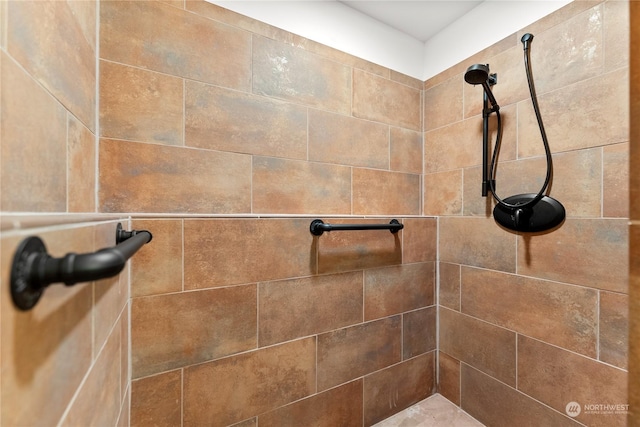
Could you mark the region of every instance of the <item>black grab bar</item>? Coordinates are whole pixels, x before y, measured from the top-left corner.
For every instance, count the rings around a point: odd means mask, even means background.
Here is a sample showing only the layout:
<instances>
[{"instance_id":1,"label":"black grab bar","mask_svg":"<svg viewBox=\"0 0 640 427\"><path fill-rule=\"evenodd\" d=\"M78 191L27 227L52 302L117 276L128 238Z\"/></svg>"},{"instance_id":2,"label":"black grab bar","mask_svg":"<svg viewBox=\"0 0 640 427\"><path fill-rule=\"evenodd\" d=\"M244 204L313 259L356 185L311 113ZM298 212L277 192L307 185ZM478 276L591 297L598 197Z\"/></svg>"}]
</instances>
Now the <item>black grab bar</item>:
<instances>
[{"instance_id":1,"label":"black grab bar","mask_svg":"<svg viewBox=\"0 0 640 427\"><path fill-rule=\"evenodd\" d=\"M360 230L370 230L387 229L391 231L391 233L396 233L404 227L398 220L392 219L389 224L333 224L325 223L320 219L314 219L310 225L310 232L316 236L321 236L326 231Z\"/></svg>"},{"instance_id":2,"label":"black grab bar","mask_svg":"<svg viewBox=\"0 0 640 427\"><path fill-rule=\"evenodd\" d=\"M43 242L39 237L33 236L26 238L19 244L14 257L11 272L11 293L14 304L21 310L29 310L35 306L47 286L53 283L63 283L68 286L78 283L103 279L115 276L123 270L127 260L133 256L143 245L151 241L153 235L148 231L125 231L119 222L116 231L116 246L111 248L105 248L92 253L81 254L69 253L61 258L54 258L49 255Z\"/></svg>"}]
</instances>

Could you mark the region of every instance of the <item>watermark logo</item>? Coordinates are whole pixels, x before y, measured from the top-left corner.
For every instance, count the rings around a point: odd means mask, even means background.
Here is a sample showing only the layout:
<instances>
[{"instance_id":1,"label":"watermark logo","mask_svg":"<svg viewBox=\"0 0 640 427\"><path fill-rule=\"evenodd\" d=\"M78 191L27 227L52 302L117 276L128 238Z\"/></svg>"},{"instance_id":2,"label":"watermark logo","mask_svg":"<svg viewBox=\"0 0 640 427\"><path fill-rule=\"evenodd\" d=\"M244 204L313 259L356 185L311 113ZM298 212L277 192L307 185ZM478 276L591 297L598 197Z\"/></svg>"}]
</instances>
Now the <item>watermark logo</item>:
<instances>
[{"instance_id":1,"label":"watermark logo","mask_svg":"<svg viewBox=\"0 0 640 427\"><path fill-rule=\"evenodd\" d=\"M569 402L566 406L565 409L566 414L571 417L577 417L581 412L581 407L579 403L572 401L573 402Z\"/></svg>"}]
</instances>

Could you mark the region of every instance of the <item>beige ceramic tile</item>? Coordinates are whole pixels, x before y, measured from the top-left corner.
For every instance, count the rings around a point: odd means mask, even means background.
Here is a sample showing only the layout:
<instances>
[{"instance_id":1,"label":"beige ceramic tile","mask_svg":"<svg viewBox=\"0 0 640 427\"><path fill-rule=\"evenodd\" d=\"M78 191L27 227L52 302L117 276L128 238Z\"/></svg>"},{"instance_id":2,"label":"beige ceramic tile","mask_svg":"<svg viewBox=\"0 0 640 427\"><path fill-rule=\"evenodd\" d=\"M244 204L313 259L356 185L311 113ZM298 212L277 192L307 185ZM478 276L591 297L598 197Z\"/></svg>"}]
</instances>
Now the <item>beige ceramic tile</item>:
<instances>
[{"instance_id":1,"label":"beige ceramic tile","mask_svg":"<svg viewBox=\"0 0 640 427\"><path fill-rule=\"evenodd\" d=\"M185 289L196 289L306 276L315 273L316 250L313 245L314 239L309 231L310 219L222 219L220 220L185 220L184 229L184 250L185 262L184 283Z\"/></svg>"},{"instance_id":2,"label":"beige ceramic tile","mask_svg":"<svg viewBox=\"0 0 640 427\"><path fill-rule=\"evenodd\" d=\"M325 110L346 114L350 114L351 98L351 68L289 44L254 35L252 48L253 56L253 77L252 81L254 93L292 101ZM279 71L274 74L273 70Z\"/></svg>"},{"instance_id":3,"label":"beige ceramic tile","mask_svg":"<svg viewBox=\"0 0 640 427\"><path fill-rule=\"evenodd\" d=\"M177 370L133 381L131 382L131 426L154 425L168 427L180 425L182 417L181 413L182 403L182 377L181 370Z\"/></svg>"},{"instance_id":4,"label":"beige ceramic tile","mask_svg":"<svg viewBox=\"0 0 640 427\"><path fill-rule=\"evenodd\" d=\"M420 215L420 175L385 171L370 169L354 168L352 173L353 179L353 213L357 215Z\"/></svg>"},{"instance_id":5,"label":"beige ceramic tile","mask_svg":"<svg viewBox=\"0 0 640 427\"><path fill-rule=\"evenodd\" d=\"M392 365L401 360L401 316L395 316L323 334L318 336L317 369L318 369L317 384L319 391L326 390L335 386Z\"/></svg>"},{"instance_id":6,"label":"beige ceramic tile","mask_svg":"<svg viewBox=\"0 0 640 427\"><path fill-rule=\"evenodd\" d=\"M534 338L595 358L597 353L598 307L598 296L596 290L485 270L463 267L461 284L462 294L461 312ZM532 301L535 301L535 311L530 309Z\"/></svg>"},{"instance_id":7,"label":"beige ceramic tile","mask_svg":"<svg viewBox=\"0 0 640 427\"><path fill-rule=\"evenodd\" d=\"M311 109L309 113L309 160L314 161L355 166L368 167L388 170L390 166L390 146L389 127L382 124L338 114L329 113Z\"/></svg>"},{"instance_id":8,"label":"beige ceramic tile","mask_svg":"<svg viewBox=\"0 0 640 427\"><path fill-rule=\"evenodd\" d=\"M353 73L353 116L418 131L421 130L420 103L420 91L415 89L372 74L355 69Z\"/></svg>"},{"instance_id":9,"label":"beige ceramic tile","mask_svg":"<svg viewBox=\"0 0 640 427\"><path fill-rule=\"evenodd\" d=\"M417 174L422 173L422 156L423 142L422 133L406 129L390 127L390 169L394 171Z\"/></svg>"},{"instance_id":10,"label":"beige ceramic tile","mask_svg":"<svg viewBox=\"0 0 640 427\"><path fill-rule=\"evenodd\" d=\"M297 159L307 159L307 109L298 105L285 103L253 95L190 81L186 81L185 113L185 143L189 146L224 151Z\"/></svg>"},{"instance_id":11,"label":"beige ceramic tile","mask_svg":"<svg viewBox=\"0 0 640 427\"><path fill-rule=\"evenodd\" d=\"M351 168L344 166L267 157L254 156L252 171L252 208L254 213L318 214L351 214Z\"/></svg>"},{"instance_id":12,"label":"beige ceramic tile","mask_svg":"<svg viewBox=\"0 0 640 427\"><path fill-rule=\"evenodd\" d=\"M184 108L183 79L107 61L100 61L100 133L102 137L172 145L184 145L183 135L184 119L183 114Z\"/></svg>"},{"instance_id":13,"label":"beige ceramic tile","mask_svg":"<svg viewBox=\"0 0 640 427\"><path fill-rule=\"evenodd\" d=\"M232 153L216 152L196 149L102 139L100 145L100 210L104 212L165 212L188 213L250 213L250 182L251 160L250 156Z\"/></svg>"},{"instance_id":14,"label":"beige ceramic tile","mask_svg":"<svg viewBox=\"0 0 640 427\"><path fill-rule=\"evenodd\" d=\"M480 117L474 117L469 119L461 121L426 132L424 138L424 173L431 173L463 168L482 164L482 121ZM452 144L455 144L456 149L452 150Z\"/></svg>"},{"instance_id":15,"label":"beige ceramic tile","mask_svg":"<svg viewBox=\"0 0 640 427\"><path fill-rule=\"evenodd\" d=\"M241 90L249 91L251 79L251 35L246 32L171 6L162 2L108 1L101 4L100 13L100 55L103 59L161 72L167 74Z\"/></svg>"},{"instance_id":16,"label":"beige ceramic tile","mask_svg":"<svg viewBox=\"0 0 640 427\"><path fill-rule=\"evenodd\" d=\"M316 372L315 365L316 343L315 338L307 338L213 362L190 367L184 370L183 413L183 424L188 425L210 424L213 419L219 425L228 425L266 412L311 395L316 391L315 384Z\"/></svg>"},{"instance_id":17,"label":"beige ceramic tile","mask_svg":"<svg viewBox=\"0 0 640 427\"><path fill-rule=\"evenodd\" d=\"M439 343L440 351L452 357L468 364L482 371L507 384L515 386L516 382L516 333L490 324L466 315L441 307L439 311Z\"/></svg>"},{"instance_id":18,"label":"beige ceramic tile","mask_svg":"<svg viewBox=\"0 0 640 427\"><path fill-rule=\"evenodd\" d=\"M483 425L456 406L440 394L434 394L426 399L400 412L393 416L374 425L376 427L439 427L443 426L456 427L482 427Z\"/></svg>"},{"instance_id":19,"label":"beige ceramic tile","mask_svg":"<svg viewBox=\"0 0 640 427\"><path fill-rule=\"evenodd\" d=\"M434 173L424 175L424 215L460 215L462 212L463 195L462 191L463 183L463 169L454 170Z\"/></svg>"},{"instance_id":20,"label":"beige ceramic tile","mask_svg":"<svg viewBox=\"0 0 640 427\"><path fill-rule=\"evenodd\" d=\"M435 392L435 352L431 352L369 375L364 378L364 411L365 425L369 426L390 416L426 398Z\"/></svg>"},{"instance_id":21,"label":"beige ceramic tile","mask_svg":"<svg viewBox=\"0 0 640 427\"><path fill-rule=\"evenodd\" d=\"M331 426L341 425L348 426L362 426L363 420L362 402L363 397L361 380L355 381L283 407L259 416L257 424L261 427L296 427L304 425Z\"/></svg>"},{"instance_id":22,"label":"beige ceramic tile","mask_svg":"<svg viewBox=\"0 0 640 427\"><path fill-rule=\"evenodd\" d=\"M603 211L602 215L605 217L618 217L629 218L629 144L623 143L614 145L603 147Z\"/></svg>"},{"instance_id":23,"label":"beige ceramic tile","mask_svg":"<svg viewBox=\"0 0 640 427\"><path fill-rule=\"evenodd\" d=\"M628 369L628 351L629 297L626 295L607 292L600 292L600 303L599 346L600 346L599 359L604 362L617 366L623 369Z\"/></svg>"},{"instance_id":24,"label":"beige ceramic tile","mask_svg":"<svg viewBox=\"0 0 640 427\"><path fill-rule=\"evenodd\" d=\"M463 90L464 80L457 75L445 81L426 90L424 96L424 131L435 129L450 124L454 123L463 119Z\"/></svg>"},{"instance_id":25,"label":"beige ceramic tile","mask_svg":"<svg viewBox=\"0 0 640 427\"><path fill-rule=\"evenodd\" d=\"M404 225L402 232L403 244L403 263L407 263L431 261L435 261L437 253L437 220L434 218L405 218L401 220Z\"/></svg>"},{"instance_id":26,"label":"beige ceramic tile","mask_svg":"<svg viewBox=\"0 0 640 427\"><path fill-rule=\"evenodd\" d=\"M259 287L259 346L266 346L296 338L337 329L362 322L363 300L362 272L339 274L261 283Z\"/></svg>"},{"instance_id":27,"label":"beige ceramic tile","mask_svg":"<svg viewBox=\"0 0 640 427\"><path fill-rule=\"evenodd\" d=\"M131 310L132 378L138 378L189 365L208 361L235 353L252 349L257 346L257 297L255 284L247 286L234 287L138 298L133 299Z\"/></svg>"},{"instance_id":28,"label":"beige ceramic tile","mask_svg":"<svg viewBox=\"0 0 640 427\"><path fill-rule=\"evenodd\" d=\"M67 158L67 115L65 109L33 80L21 70L17 64L2 51L3 58L1 63L2 93L0 99L0 109L2 113L0 136L2 140L1 154L2 166L0 174L1 182L1 194L0 209L4 212L65 212L67 208L66 166Z\"/></svg>"},{"instance_id":29,"label":"beige ceramic tile","mask_svg":"<svg viewBox=\"0 0 640 427\"><path fill-rule=\"evenodd\" d=\"M629 56L630 52L629 43L629 27L630 23L629 8L629 1L625 0L621 1L609 1L604 3L604 39L605 67L606 71L629 66Z\"/></svg>"},{"instance_id":30,"label":"beige ceramic tile","mask_svg":"<svg viewBox=\"0 0 640 427\"><path fill-rule=\"evenodd\" d=\"M95 183L96 169L96 145L95 136L75 118L70 115L68 119L68 139L67 143L68 157L68 212L95 212L96 208L96 187Z\"/></svg>"},{"instance_id":31,"label":"beige ceramic tile","mask_svg":"<svg viewBox=\"0 0 640 427\"><path fill-rule=\"evenodd\" d=\"M459 311L460 309L460 298L461 276L461 265L445 263L439 263L439 286L438 303L441 305L451 309Z\"/></svg>"}]
</instances>

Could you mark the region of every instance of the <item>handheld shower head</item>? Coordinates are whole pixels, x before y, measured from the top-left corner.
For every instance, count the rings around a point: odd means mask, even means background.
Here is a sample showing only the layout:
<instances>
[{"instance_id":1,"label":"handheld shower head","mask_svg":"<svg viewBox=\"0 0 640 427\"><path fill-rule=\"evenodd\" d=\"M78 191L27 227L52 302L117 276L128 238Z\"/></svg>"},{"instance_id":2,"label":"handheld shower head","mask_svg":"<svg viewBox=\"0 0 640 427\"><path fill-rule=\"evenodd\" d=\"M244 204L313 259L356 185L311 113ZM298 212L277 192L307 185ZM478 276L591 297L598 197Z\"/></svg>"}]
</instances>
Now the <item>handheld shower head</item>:
<instances>
[{"instance_id":1,"label":"handheld shower head","mask_svg":"<svg viewBox=\"0 0 640 427\"><path fill-rule=\"evenodd\" d=\"M470 66L465 73L464 78L467 83L475 85L481 84L489 100L493 106L494 111L499 111L499 106L490 88L490 80L493 78L491 77L488 64L475 64ZM495 84L495 80L491 83L491 84Z\"/></svg>"}]
</instances>

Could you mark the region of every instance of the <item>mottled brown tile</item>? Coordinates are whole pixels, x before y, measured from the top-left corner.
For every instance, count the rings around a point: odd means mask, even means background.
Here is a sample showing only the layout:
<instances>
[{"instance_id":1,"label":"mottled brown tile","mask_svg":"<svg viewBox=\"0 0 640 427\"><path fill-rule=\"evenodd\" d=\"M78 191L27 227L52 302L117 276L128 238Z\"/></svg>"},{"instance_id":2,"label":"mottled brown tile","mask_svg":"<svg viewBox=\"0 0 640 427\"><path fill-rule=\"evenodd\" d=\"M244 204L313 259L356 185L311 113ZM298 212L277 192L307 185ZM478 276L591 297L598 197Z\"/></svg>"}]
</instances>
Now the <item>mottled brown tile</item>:
<instances>
[{"instance_id":1,"label":"mottled brown tile","mask_svg":"<svg viewBox=\"0 0 640 427\"><path fill-rule=\"evenodd\" d=\"M351 68L289 44L254 35L252 48L253 56L253 93L293 101L313 107L349 115L351 106Z\"/></svg>"},{"instance_id":2,"label":"mottled brown tile","mask_svg":"<svg viewBox=\"0 0 640 427\"><path fill-rule=\"evenodd\" d=\"M215 150L297 159L307 159L307 109L302 106L280 102L266 98L191 81L186 81L185 113L185 145Z\"/></svg>"},{"instance_id":3,"label":"mottled brown tile","mask_svg":"<svg viewBox=\"0 0 640 427\"><path fill-rule=\"evenodd\" d=\"M353 179L353 213L357 215L420 215L420 175L369 169L354 168L352 173Z\"/></svg>"},{"instance_id":4,"label":"mottled brown tile","mask_svg":"<svg viewBox=\"0 0 640 427\"><path fill-rule=\"evenodd\" d=\"M424 174L424 186L423 209L425 215L459 215L462 213L463 197L463 169L454 170L428 174Z\"/></svg>"},{"instance_id":5,"label":"mottled brown tile","mask_svg":"<svg viewBox=\"0 0 640 427\"><path fill-rule=\"evenodd\" d=\"M421 130L420 103L420 91L410 87L354 68L353 75L353 102L352 111L354 116L418 131Z\"/></svg>"},{"instance_id":6,"label":"mottled brown tile","mask_svg":"<svg viewBox=\"0 0 640 427\"><path fill-rule=\"evenodd\" d=\"M133 220L132 230L148 230L152 235L152 241L142 247L130 261L131 271L131 296L134 297L182 291L183 259L182 249L183 245L183 220Z\"/></svg>"},{"instance_id":7,"label":"mottled brown tile","mask_svg":"<svg viewBox=\"0 0 640 427\"><path fill-rule=\"evenodd\" d=\"M469 119L457 122L426 132L424 136L424 173L431 173L463 168L482 164L482 121L480 117L474 117ZM452 144L455 144L456 149L452 151Z\"/></svg>"},{"instance_id":8,"label":"mottled brown tile","mask_svg":"<svg viewBox=\"0 0 640 427\"><path fill-rule=\"evenodd\" d=\"M100 54L101 58L138 67L240 90L249 91L251 82L251 35L246 32L171 6L160 2L118 1L104 1L100 8Z\"/></svg>"},{"instance_id":9,"label":"mottled brown tile","mask_svg":"<svg viewBox=\"0 0 640 427\"><path fill-rule=\"evenodd\" d=\"M2 367L1 386L1 425L20 425L57 424L92 364L92 318L91 314L92 284L78 284L70 288L59 284L48 287L37 305L30 311L19 311L12 303L9 291L10 267L15 249L25 236L3 237L1 241L0 264L2 288L0 313L2 340L0 362ZM37 235L43 240L51 256L60 257L69 252L85 253L93 250L93 227L65 228L58 231L41 232Z\"/></svg>"},{"instance_id":10,"label":"mottled brown tile","mask_svg":"<svg viewBox=\"0 0 640 427\"><path fill-rule=\"evenodd\" d=\"M604 362L617 366L623 369L628 369L628 348L629 296L622 294L618 294L607 292L600 292L600 312L599 335L599 359Z\"/></svg>"},{"instance_id":11,"label":"mottled brown tile","mask_svg":"<svg viewBox=\"0 0 640 427\"><path fill-rule=\"evenodd\" d=\"M318 237L314 237L314 248L317 252L317 270L321 274L381 267L402 264L402 248L403 230L393 234L386 230L335 232L327 232ZM391 219L362 219L358 218L346 219L331 218L323 222L333 224L348 224L389 223Z\"/></svg>"},{"instance_id":12,"label":"mottled brown tile","mask_svg":"<svg viewBox=\"0 0 640 427\"><path fill-rule=\"evenodd\" d=\"M335 386L394 364L401 360L401 316L395 316L323 334L318 336L317 367L317 386L319 391L326 390Z\"/></svg>"},{"instance_id":13,"label":"mottled brown tile","mask_svg":"<svg viewBox=\"0 0 640 427\"><path fill-rule=\"evenodd\" d=\"M169 427L181 424L182 390L182 374L181 370L177 370L133 381L131 384L131 426L144 426L151 425Z\"/></svg>"},{"instance_id":14,"label":"mottled brown tile","mask_svg":"<svg viewBox=\"0 0 640 427\"><path fill-rule=\"evenodd\" d=\"M184 416L183 421L184 425L210 425L214 419L216 425L225 426L277 408L315 393L315 366L316 338L307 338L217 361L186 368L184 372Z\"/></svg>"},{"instance_id":15,"label":"mottled brown tile","mask_svg":"<svg viewBox=\"0 0 640 427\"><path fill-rule=\"evenodd\" d=\"M275 158L254 156L252 172L253 176L252 197L252 204L253 212L259 213L316 214L351 214L351 168L343 166Z\"/></svg>"},{"instance_id":16,"label":"mottled brown tile","mask_svg":"<svg viewBox=\"0 0 640 427\"><path fill-rule=\"evenodd\" d=\"M598 77L582 81L539 96L540 109L544 119L545 129L552 152L561 152L629 141L629 79L628 68L623 68ZM518 105L518 149L519 157L526 157L544 154L539 130L531 102L524 101Z\"/></svg>"},{"instance_id":17,"label":"mottled brown tile","mask_svg":"<svg viewBox=\"0 0 640 427\"><path fill-rule=\"evenodd\" d=\"M17 64L2 52L0 110L2 111L0 131L2 168L0 174L1 190L0 209L4 212L16 211L25 212L65 212L67 208L67 198L66 178L67 172L66 161L67 115L65 109L33 80L21 70Z\"/></svg>"},{"instance_id":18,"label":"mottled brown tile","mask_svg":"<svg viewBox=\"0 0 640 427\"><path fill-rule=\"evenodd\" d=\"M231 354L256 348L257 342L257 297L255 284L244 286L138 298L133 299L131 311L132 377L136 378L211 360Z\"/></svg>"},{"instance_id":19,"label":"mottled brown tile","mask_svg":"<svg viewBox=\"0 0 640 427\"><path fill-rule=\"evenodd\" d=\"M628 236L626 220L590 219L567 219L561 227L551 233L518 237L518 274L592 287L600 289L626 293L628 276Z\"/></svg>"},{"instance_id":20,"label":"mottled brown tile","mask_svg":"<svg viewBox=\"0 0 640 427\"><path fill-rule=\"evenodd\" d=\"M603 147L603 211L602 215L605 217L618 217L629 218L629 144L624 143Z\"/></svg>"},{"instance_id":21,"label":"mottled brown tile","mask_svg":"<svg viewBox=\"0 0 640 427\"><path fill-rule=\"evenodd\" d=\"M459 311L461 299L460 291L461 283L461 266L456 264L441 263L439 265L439 304L448 308Z\"/></svg>"},{"instance_id":22,"label":"mottled brown tile","mask_svg":"<svg viewBox=\"0 0 640 427\"><path fill-rule=\"evenodd\" d=\"M349 427L361 427L363 422L363 413L362 409L363 395L362 380L355 381L283 407L259 416L257 424L261 427L297 427L302 425L324 427L340 426Z\"/></svg>"},{"instance_id":23,"label":"mottled brown tile","mask_svg":"<svg viewBox=\"0 0 640 427\"><path fill-rule=\"evenodd\" d=\"M457 312L441 307L439 311L439 350L452 357L468 364L482 371L507 384L515 386L516 382L516 333Z\"/></svg>"},{"instance_id":24,"label":"mottled brown tile","mask_svg":"<svg viewBox=\"0 0 640 427\"><path fill-rule=\"evenodd\" d=\"M121 378L120 329L116 327L109 337L79 390L77 395L61 423L60 426L101 425L115 425L118 419L122 400L120 389L125 386L120 383ZM96 402L99 402L99 410L96 410Z\"/></svg>"},{"instance_id":25,"label":"mottled brown tile","mask_svg":"<svg viewBox=\"0 0 640 427\"><path fill-rule=\"evenodd\" d=\"M95 212L96 208L96 199L95 195L96 191L95 179L96 173L96 145L95 136L75 118L69 114L68 123L68 139L67 143L68 157L68 212Z\"/></svg>"},{"instance_id":26,"label":"mottled brown tile","mask_svg":"<svg viewBox=\"0 0 640 427\"><path fill-rule=\"evenodd\" d=\"M184 229L184 248L185 262L184 283L185 289L195 289L305 276L315 273L315 265L316 253L313 244L314 239L309 230L310 219L231 219L227 220L185 220Z\"/></svg>"},{"instance_id":27,"label":"mottled brown tile","mask_svg":"<svg viewBox=\"0 0 640 427\"><path fill-rule=\"evenodd\" d=\"M431 352L369 375L364 378L364 425L369 426L386 418L426 398L435 392L435 352Z\"/></svg>"},{"instance_id":28,"label":"mottled brown tile","mask_svg":"<svg viewBox=\"0 0 640 427\"><path fill-rule=\"evenodd\" d=\"M442 217L439 219L440 225L439 235L440 243L440 261L445 262L480 267L508 272L516 272L516 236L500 228L492 218L466 217L462 218L452 217Z\"/></svg>"},{"instance_id":29,"label":"mottled brown tile","mask_svg":"<svg viewBox=\"0 0 640 427\"><path fill-rule=\"evenodd\" d=\"M410 130L394 127L390 127L390 169L394 171L417 174L421 174L423 169L422 162L423 157L422 153L423 147L423 142L422 133Z\"/></svg>"},{"instance_id":30,"label":"mottled brown tile","mask_svg":"<svg viewBox=\"0 0 640 427\"><path fill-rule=\"evenodd\" d=\"M390 144L389 127L385 125L344 115L325 112L311 109L309 113L309 160L321 162L384 169L390 169Z\"/></svg>"},{"instance_id":31,"label":"mottled brown tile","mask_svg":"<svg viewBox=\"0 0 640 427\"><path fill-rule=\"evenodd\" d=\"M438 352L439 373L438 380L438 393L439 393L453 403L459 406L460 404L460 361L446 354L447 353Z\"/></svg>"},{"instance_id":32,"label":"mottled brown tile","mask_svg":"<svg viewBox=\"0 0 640 427\"><path fill-rule=\"evenodd\" d=\"M365 321L393 315L412 310L429 306L434 304L435 270L433 262L409 264L366 270L364 280L364 311Z\"/></svg>"},{"instance_id":33,"label":"mottled brown tile","mask_svg":"<svg viewBox=\"0 0 640 427\"><path fill-rule=\"evenodd\" d=\"M167 212L190 213L249 213L250 209L251 158L247 155L209 151L195 149L109 140L103 139L100 143L100 211L105 212Z\"/></svg>"},{"instance_id":34,"label":"mottled brown tile","mask_svg":"<svg viewBox=\"0 0 640 427\"><path fill-rule=\"evenodd\" d=\"M265 346L286 341L296 338L325 332L362 322L363 300L362 272L339 274L261 283L259 287L259 346Z\"/></svg>"},{"instance_id":35,"label":"mottled brown tile","mask_svg":"<svg viewBox=\"0 0 640 427\"><path fill-rule=\"evenodd\" d=\"M436 349L437 345L437 318L437 308L433 306L403 314L403 361Z\"/></svg>"},{"instance_id":36,"label":"mottled brown tile","mask_svg":"<svg viewBox=\"0 0 640 427\"><path fill-rule=\"evenodd\" d=\"M629 65L630 47L629 27L630 23L629 8L629 1L609 1L604 3L604 38L605 70L612 70Z\"/></svg>"},{"instance_id":37,"label":"mottled brown tile","mask_svg":"<svg viewBox=\"0 0 640 427\"><path fill-rule=\"evenodd\" d=\"M595 358L597 353L598 297L596 290L485 270L463 267L461 285L462 291L461 312L534 338ZM535 310L531 309L531 301L535 301Z\"/></svg>"},{"instance_id":38,"label":"mottled brown tile","mask_svg":"<svg viewBox=\"0 0 640 427\"><path fill-rule=\"evenodd\" d=\"M100 61L100 136L110 138L173 145L184 145L183 133L184 123L184 84L183 79L107 61Z\"/></svg>"},{"instance_id":39,"label":"mottled brown tile","mask_svg":"<svg viewBox=\"0 0 640 427\"><path fill-rule=\"evenodd\" d=\"M563 414L555 411L524 394L465 364L461 365L461 408L485 425L510 427L515 425L520 426L570 426L577 427L579 424Z\"/></svg>"},{"instance_id":40,"label":"mottled brown tile","mask_svg":"<svg viewBox=\"0 0 640 427\"><path fill-rule=\"evenodd\" d=\"M627 372L598 362L592 359L581 356L521 335L518 338L518 386L519 390L564 414L568 402L576 402L582 406L582 412L574 419L591 426L624 425L626 414L614 415L590 414L585 405L614 404L626 405L628 401L627 396Z\"/></svg>"},{"instance_id":41,"label":"mottled brown tile","mask_svg":"<svg viewBox=\"0 0 640 427\"><path fill-rule=\"evenodd\" d=\"M463 90L464 80L457 75L456 76L426 90L424 94L424 130L426 131L434 129L463 120Z\"/></svg>"},{"instance_id":42,"label":"mottled brown tile","mask_svg":"<svg viewBox=\"0 0 640 427\"><path fill-rule=\"evenodd\" d=\"M96 90L96 50L93 40L89 40L85 37L87 28L95 28L95 22L89 14L77 14L75 9L66 2L9 2L7 18L7 47L12 56L23 67L59 101L91 130L95 131ZM32 106L37 104L32 98L26 96Z\"/></svg>"},{"instance_id":43,"label":"mottled brown tile","mask_svg":"<svg viewBox=\"0 0 640 427\"><path fill-rule=\"evenodd\" d=\"M403 263L407 263L431 261L435 261L437 253L437 219L433 218L405 218L401 220L404 225L403 232Z\"/></svg>"}]
</instances>

